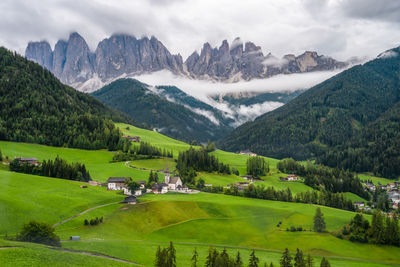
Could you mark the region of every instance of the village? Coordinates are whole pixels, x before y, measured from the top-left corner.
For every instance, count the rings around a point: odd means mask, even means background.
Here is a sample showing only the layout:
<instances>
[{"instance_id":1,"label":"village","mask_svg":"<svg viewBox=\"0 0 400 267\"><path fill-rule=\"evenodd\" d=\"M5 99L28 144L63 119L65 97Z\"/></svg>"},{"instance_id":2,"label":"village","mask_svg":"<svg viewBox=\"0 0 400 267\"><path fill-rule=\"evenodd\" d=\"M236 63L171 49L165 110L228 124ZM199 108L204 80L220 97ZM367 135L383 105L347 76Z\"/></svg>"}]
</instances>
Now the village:
<instances>
[{"instance_id":1,"label":"village","mask_svg":"<svg viewBox=\"0 0 400 267\"><path fill-rule=\"evenodd\" d=\"M146 188L147 182L143 180L139 181L133 181L131 177L109 177L106 183L101 185L107 186L107 190L111 190L122 191L124 195L128 195L122 203L132 204L136 204L137 200L136 198L148 193L159 194L165 194L169 192L173 192L191 194L200 193L196 190L190 189L185 185L183 185L181 178L178 176L171 176L168 166L163 170L159 171L164 173L164 183L156 183L152 184L150 188ZM133 191L129 189L129 184L134 182L140 185L140 187Z\"/></svg>"}]
</instances>

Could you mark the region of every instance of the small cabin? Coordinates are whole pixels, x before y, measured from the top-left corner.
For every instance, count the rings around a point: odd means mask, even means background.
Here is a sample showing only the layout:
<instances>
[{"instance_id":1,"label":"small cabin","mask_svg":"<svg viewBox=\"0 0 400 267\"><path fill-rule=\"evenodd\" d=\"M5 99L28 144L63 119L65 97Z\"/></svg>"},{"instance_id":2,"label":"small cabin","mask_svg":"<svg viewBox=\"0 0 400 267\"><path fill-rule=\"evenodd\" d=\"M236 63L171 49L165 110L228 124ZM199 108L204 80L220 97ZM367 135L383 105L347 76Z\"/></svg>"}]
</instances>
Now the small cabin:
<instances>
[{"instance_id":1,"label":"small cabin","mask_svg":"<svg viewBox=\"0 0 400 267\"><path fill-rule=\"evenodd\" d=\"M79 241L80 240L80 236L70 236L69 240L74 241Z\"/></svg>"},{"instance_id":2,"label":"small cabin","mask_svg":"<svg viewBox=\"0 0 400 267\"><path fill-rule=\"evenodd\" d=\"M358 209L359 207L359 209L364 207L365 205L365 203L361 201L355 201L354 204Z\"/></svg>"},{"instance_id":3,"label":"small cabin","mask_svg":"<svg viewBox=\"0 0 400 267\"><path fill-rule=\"evenodd\" d=\"M19 160L20 164L25 164L37 166L39 165L37 158L28 158L22 157L18 157L15 159Z\"/></svg>"},{"instance_id":4,"label":"small cabin","mask_svg":"<svg viewBox=\"0 0 400 267\"><path fill-rule=\"evenodd\" d=\"M137 203L137 200L135 196L131 195L131 196L126 197L122 203L130 204L133 205Z\"/></svg>"}]
</instances>

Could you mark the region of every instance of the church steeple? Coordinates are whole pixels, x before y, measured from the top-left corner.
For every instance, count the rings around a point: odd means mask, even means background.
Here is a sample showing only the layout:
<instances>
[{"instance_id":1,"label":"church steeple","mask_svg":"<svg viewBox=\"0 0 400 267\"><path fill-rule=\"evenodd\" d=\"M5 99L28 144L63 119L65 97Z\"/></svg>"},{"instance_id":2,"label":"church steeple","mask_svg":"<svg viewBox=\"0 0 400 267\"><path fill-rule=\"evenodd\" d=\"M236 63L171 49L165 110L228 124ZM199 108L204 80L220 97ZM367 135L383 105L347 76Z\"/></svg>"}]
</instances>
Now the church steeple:
<instances>
[{"instance_id":1,"label":"church steeple","mask_svg":"<svg viewBox=\"0 0 400 267\"><path fill-rule=\"evenodd\" d=\"M168 184L169 184L170 180L170 174L168 165L167 164L164 172L165 179L165 183Z\"/></svg>"}]
</instances>

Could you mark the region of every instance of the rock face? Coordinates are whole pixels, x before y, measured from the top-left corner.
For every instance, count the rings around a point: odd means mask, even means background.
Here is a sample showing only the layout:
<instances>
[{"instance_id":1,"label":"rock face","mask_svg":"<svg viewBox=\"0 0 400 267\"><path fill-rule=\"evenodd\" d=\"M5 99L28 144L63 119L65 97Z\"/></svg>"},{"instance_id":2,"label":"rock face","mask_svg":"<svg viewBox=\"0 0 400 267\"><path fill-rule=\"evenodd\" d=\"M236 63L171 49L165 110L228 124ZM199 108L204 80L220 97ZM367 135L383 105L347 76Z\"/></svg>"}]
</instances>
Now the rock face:
<instances>
[{"instance_id":1,"label":"rock face","mask_svg":"<svg viewBox=\"0 0 400 267\"><path fill-rule=\"evenodd\" d=\"M202 49L200 55L196 52L191 55L185 62L187 69L191 76L196 77L210 77L217 80L228 80L237 75L244 80L248 80L256 78L264 78L273 76L279 74L284 74L308 72L322 70L332 70L346 67L347 63L337 61L331 58L323 56L319 56L316 52L306 52L299 56L287 55L279 59L270 54L265 57L260 47L251 42L245 43L244 48L239 38L235 38L231 47L225 39L221 46L213 49L207 42Z\"/></svg>"},{"instance_id":2,"label":"rock face","mask_svg":"<svg viewBox=\"0 0 400 267\"><path fill-rule=\"evenodd\" d=\"M99 43L95 51L91 52L85 40L77 33L72 33L67 41L61 40L57 42L53 52L48 42L30 42L25 53L25 57L38 63L54 73L62 82L84 91L91 91L100 88L102 84L113 80L124 75L135 75L167 69L174 73L197 79L208 79L232 82L242 79L249 80L256 78L265 78L280 74L301 73L322 70L331 70L346 67L346 63L337 61L331 58L319 55L315 52L306 52L300 56L286 55L281 60L268 53L265 57L260 47L251 42L243 44L238 37L230 45L225 39L219 47L212 48L209 43L205 43L200 53L194 52L183 62L182 56L171 54L165 46L155 37L137 39L133 36L122 34L117 34L105 39ZM88 86L91 80L99 81Z\"/></svg>"}]
</instances>

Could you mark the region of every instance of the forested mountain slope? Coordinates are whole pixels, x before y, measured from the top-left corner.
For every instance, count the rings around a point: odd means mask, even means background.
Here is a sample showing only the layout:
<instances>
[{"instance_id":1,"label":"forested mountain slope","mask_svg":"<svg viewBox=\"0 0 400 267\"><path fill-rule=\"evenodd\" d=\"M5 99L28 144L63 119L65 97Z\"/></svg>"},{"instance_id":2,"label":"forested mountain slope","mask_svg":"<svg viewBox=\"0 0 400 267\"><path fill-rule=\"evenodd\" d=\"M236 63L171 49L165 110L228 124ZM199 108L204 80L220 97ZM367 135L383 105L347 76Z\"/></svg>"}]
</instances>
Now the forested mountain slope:
<instances>
[{"instance_id":1,"label":"forested mountain slope","mask_svg":"<svg viewBox=\"0 0 400 267\"><path fill-rule=\"evenodd\" d=\"M227 124L233 120L226 119L222 116L221 112L208 105L188 96L177 88L168 86L152 88L145 84L133 79L120 79L91 94L105 104L114 108L131 116L141 123L145 123L148 127L157 129L162 133L171 137L187 141L197 140L203 142L209 140L215 140L220 138L233 128ZM202 113L207 116L201 115Z\"/></svg>"},{"instance_id":2,"label":"forested mountain slope","mask_svg":"<svg viewBox=\"0 0 400 267\"><path fill-rule=\"evenodd\" d=\"M230 134L220 142L222 148L229 150L249 149L260 154L278 158L291 157L299 160L314 158L319 162L332 166L338 166L348 168L357 171L373 171L377 174L393 177L400 174L400 159L399 155L400 147L400 83L399 79L400 71L399 47L384 53L366 64L353 67L310 89L284 106L259 117L255 121L244 124Z\"/></svg>"},{"instance_id":3,"label":"forested mountain slope","mask_svg":"<svg viewBox=\"0 0 400 267\"><path fill-rule=\"evenodd\" d=\"M115 121L134 122L128 116L112 110L90 96L79 92L63 84L48 71L39 65L11 52L4 48L0 48L0 140L6 140L37 143L55 146L64 146L91 149L98 149L102 148L115 149L120 141L120 134L111 120Z\"/></svg>"}]
</instances>

